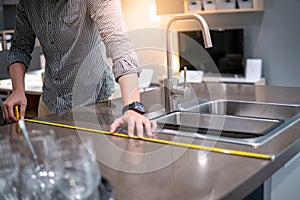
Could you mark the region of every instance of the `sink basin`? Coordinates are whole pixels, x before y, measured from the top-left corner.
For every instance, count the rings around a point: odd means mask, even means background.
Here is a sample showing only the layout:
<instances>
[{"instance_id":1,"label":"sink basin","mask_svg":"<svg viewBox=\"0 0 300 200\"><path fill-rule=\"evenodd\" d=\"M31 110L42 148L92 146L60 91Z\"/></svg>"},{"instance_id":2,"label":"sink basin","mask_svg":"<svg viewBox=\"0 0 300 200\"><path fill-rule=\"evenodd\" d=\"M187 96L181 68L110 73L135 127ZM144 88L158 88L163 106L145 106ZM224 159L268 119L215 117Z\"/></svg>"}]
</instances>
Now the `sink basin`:
<instances>
[{"instance_id":1,"label":"sink basin","mask_svg":"<svg viewBox=\"0 0 300 200\"><path fill-rule=\"evenodd\" d=\"M241 101L221 99L215 100L196 99L191 101L180 104L180 111L177 111L162 115L156 119L159 127L159 132L167 134L175 134L192 137L215 140L226 142L235 143L254 146L258 146L263 144L282 132L295 123L300 120L300 105L296 104L282 104L262 102Z\"/></svg>"},{"instance_id":2,"label":"sink basin","mask_svg":"<svg viewBox=\"0 0 300 200\"><path fill-rule=\"evenodd\" d=\"M260 102L239 101L231 100L226 100L222 99L220 100L213 100L203 103L198 104L197 101L187 102L184 106L183 110L194 112L214 114L230 115L237 116L241 116L259 118L277 119L282 120L287 120L296 115L300 112L300 105L280 104Z\"/></svg>"},{"instance_id":3,"label":"sink basin","mask_svg":"<svg viewBox=\"0 0 300 200\"><path fill-rule=\"evenodd\" d=\"M175 111L169 114L160 117L156 119L159 128L163 129L182 131L194 133L221 135L226 137L243 138L248 138L257 137L265 134L283 122L280 120L270 119L252 118L236 116L224 115L205 114L190 112Z\"/></svg>"}]
</instances>

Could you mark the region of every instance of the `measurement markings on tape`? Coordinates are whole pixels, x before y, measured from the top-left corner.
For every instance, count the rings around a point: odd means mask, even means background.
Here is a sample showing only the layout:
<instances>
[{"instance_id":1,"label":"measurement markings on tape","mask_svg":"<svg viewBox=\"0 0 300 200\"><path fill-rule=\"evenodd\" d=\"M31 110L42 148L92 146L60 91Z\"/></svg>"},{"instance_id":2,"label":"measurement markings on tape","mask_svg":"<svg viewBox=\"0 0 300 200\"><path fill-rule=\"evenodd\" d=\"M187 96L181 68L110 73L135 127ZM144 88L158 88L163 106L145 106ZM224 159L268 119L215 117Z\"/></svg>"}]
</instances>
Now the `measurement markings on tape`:
<instances>
[{"instance_id":1,"label":"measurement markings on tape","mask_svg":"<svg viewBox=\"0 0 300 200\"><path fill-rule=\"evenodd\" d=\"M180 147L184 147L194 149L213 152L217 153L221 153L230 155L234 155L238 156L256 158L261 159L272 160L272 162L275 158L275 155L248 152L221 148L205 146L193 144L178 142L166 140L157 139L153 138L146 138L148 137L141 138L134 136L130 138L127 134L121 133L112 133L108 131L94 129L75 126L69 125L50 122L38 120L30 119L25 119L25 121L35 123L65 128L73 129L83 131L98 133L126 138L141 140L157 143L171 145Z\"/></svg>"}]
</instances>

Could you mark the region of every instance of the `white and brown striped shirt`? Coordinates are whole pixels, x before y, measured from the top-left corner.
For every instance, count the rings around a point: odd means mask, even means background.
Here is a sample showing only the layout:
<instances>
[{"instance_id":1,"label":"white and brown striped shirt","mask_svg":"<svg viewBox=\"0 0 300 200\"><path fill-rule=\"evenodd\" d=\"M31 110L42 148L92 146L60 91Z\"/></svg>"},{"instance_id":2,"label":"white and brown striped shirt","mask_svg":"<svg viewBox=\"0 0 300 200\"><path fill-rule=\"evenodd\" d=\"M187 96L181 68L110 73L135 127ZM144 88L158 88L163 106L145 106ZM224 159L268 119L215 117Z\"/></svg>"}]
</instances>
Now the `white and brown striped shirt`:
<instances>
[{"instance_id":1,"label":"white and brown striped shirt","mask_svg":"<svg viewBox=\"0 0 300 200\"><path fill-rule=\"evenodd\" d=\"M113 61L113 73L116 80L123 75L131 73L139 73L140 69L138 65L138 61L132 45L129 41L127 36L125 27L120 9L115 0L20 0L17 8L16 25L11 48L8 58L9 64L16 62L23 62L28 69L31 58L31 53L34 47L35 39L37 37L41 44L46 61L45 75L43 89L43 99L48 108L53 112L61 112L72 107L92 104L109 97L112 93L114 89L114 83L113 76L107 61L107 56L111 57Z\"/></svg>"}]
</instances>

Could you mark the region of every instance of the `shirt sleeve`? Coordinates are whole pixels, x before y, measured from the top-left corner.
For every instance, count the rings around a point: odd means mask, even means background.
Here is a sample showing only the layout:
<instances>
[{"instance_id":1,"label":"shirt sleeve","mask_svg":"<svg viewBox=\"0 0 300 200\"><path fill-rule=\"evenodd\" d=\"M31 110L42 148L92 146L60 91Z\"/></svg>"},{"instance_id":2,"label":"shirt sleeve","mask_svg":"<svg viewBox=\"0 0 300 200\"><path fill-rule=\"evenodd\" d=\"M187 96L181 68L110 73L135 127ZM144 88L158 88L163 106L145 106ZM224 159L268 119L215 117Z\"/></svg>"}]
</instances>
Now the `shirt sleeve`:
<instances>
[{"instance_id":1,"label":"shirt sleeve","mask_svg":"<svg viewBox=\"0 0 300 200\"><path fill-rule=\"evenodd\" d=\"M89 9L92 19L96 24L99 30L107 51L108 56L112 58L113 62L113 71L116 81L121 76L126 74L133 73L140 73L141 71L136 53L135 54L134 48L128 37L126 32L126 28L121 11L116 1L117 0L89 0Z\"/></svg>"},{"instance_id":2,"label":"shirt sleeve","mask_svg":"<svg viewBox=\"0 0 300 200\"><path fill-rule=\"evenodd\" d=\"M15 28L12 40L12 44L7 58L8 64L8 69L11 64L12 64L16 62L20 62L24 64L27 70L29 68L31 59L31 54L34 48L35 43L35 39L36 37L28 20L26 16L25 10L24 7L24 0L20 0L18 4L17 3L16 11Z\"/></svg>"}]
</instances>

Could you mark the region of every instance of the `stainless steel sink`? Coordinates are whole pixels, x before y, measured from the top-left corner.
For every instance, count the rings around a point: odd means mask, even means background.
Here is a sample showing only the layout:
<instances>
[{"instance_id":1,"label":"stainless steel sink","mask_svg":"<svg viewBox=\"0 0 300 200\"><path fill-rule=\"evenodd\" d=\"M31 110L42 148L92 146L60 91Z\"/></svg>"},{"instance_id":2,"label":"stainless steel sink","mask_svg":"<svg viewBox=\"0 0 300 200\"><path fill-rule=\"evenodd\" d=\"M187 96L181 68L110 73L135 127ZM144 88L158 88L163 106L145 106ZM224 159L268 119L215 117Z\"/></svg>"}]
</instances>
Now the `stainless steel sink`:
<instances>
[{"instance_id":1,"label":"stainless steel sink","mask_svg":"<svg viewBox=\"0 0 300 200\"><path fill-rule=\"evenodd\" d=\"M240 116L252 117L263 118L286 120L296 115L300 112L300 105L280 104L260 102L241 101L231 100L226 100L223 99L219 100L213 100L203 103L199 102L199 100L193 101L189 102L185 104L182 104L183 110L186 110L192 112L215 114L229 115Z\"/></svg>"},{"instance_id":2,"label":"stainless steel sink","mask_svg":"<svg viewBox=\"0 0 300 200\"><path fill-rule=\"evenodd\" d=\"M280 120L270 119L252 118L236 116L225 115L203 114L199 113L187 112L176 111L161 117L156 120L156 121L161 129L165 129L185 131L206 134L209 130L211 135L212 131L216 134L219 133L223 136L229 137L244 138L248 138L257 137L265 134L269 131L277 126L283 122Z\"/></svg>"},{"instance_id":3,"label":"stainless steel sink","mask_svg":"<svg viewBox=\"0 0 300 200\"><path fill-rule=\"evenodd\" d=\"M159 132L167 134L173 134L206 139L256 146L261 145L282 132L290 126L300 120L300 105L270 103L262 102L241 101L220 99L218 100L213 100L195 99L195 100L181 104L180 105L181 110L162 115L156 119L159 126Z\"/></svg>"}]
</instances>

